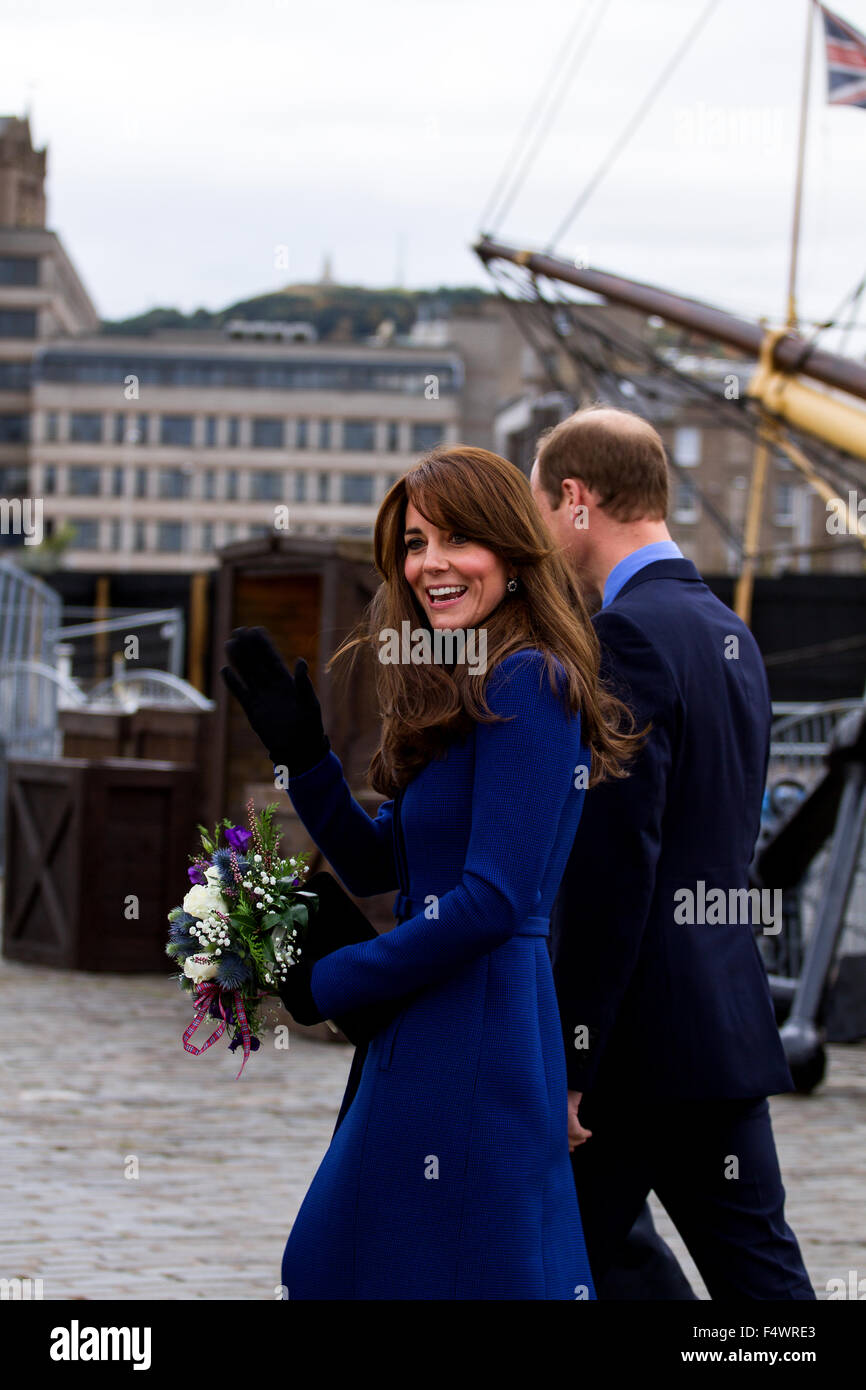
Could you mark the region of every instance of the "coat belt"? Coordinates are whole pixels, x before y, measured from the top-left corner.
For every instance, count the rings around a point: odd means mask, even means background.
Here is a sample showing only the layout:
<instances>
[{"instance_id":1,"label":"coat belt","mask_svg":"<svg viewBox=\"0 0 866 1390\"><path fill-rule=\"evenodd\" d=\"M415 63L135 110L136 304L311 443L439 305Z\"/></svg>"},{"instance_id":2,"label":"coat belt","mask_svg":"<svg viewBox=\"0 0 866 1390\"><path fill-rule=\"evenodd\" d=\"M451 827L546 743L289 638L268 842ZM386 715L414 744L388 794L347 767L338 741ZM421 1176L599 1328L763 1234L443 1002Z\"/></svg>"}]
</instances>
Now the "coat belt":
<instances>
[{"instance_id":1,"label":"coat belt","mask_svg":"<svg viewBox=\"0 0 866 1390\"><path fill-rule=\"evenodd\" d=\"M423 913L428 904L425 896L413 897L400 893L396 897L394 903L394 915L398 922ZM521 936L538 936L545 937L549 935L549 916L530 916L525 919L516 935ZM426 897L432 897L437 895L430 894Z\"/></svg>"}]
</instances>

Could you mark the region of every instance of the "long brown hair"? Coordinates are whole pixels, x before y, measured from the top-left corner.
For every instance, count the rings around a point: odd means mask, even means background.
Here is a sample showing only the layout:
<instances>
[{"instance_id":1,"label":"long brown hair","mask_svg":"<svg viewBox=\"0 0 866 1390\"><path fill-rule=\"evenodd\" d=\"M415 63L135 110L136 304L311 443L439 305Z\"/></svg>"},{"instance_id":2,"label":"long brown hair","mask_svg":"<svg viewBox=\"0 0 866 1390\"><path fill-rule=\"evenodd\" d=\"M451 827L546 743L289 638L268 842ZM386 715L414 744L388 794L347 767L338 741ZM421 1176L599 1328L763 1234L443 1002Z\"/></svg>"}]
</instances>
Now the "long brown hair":
<instances>
[{"instance_id":1,"label":"long brown hair","mask_svg":"<svg viewBox=\"0 0 866 1390\"><path fill-rule=\"evenodd\" d=\"M433 525L456 532L496 553L517 574L518 592L506 596L483 621L487 644L487 676L507 654L531 647L542 651L553 692L557 694L555 657L566 670L568 708L581 715L581 732L592 753L589 787L606 778L627 776L625 765L641 744L629 709L599 682L600 646L576 579L546 530L524 475L506 459L481 448L458 445L436 447L390 488L377 514L374 541L375 563L383 581L367 608L364 623L344 642L328 663L328 668L346 653L368 645L378 654L383 630L402 632L403 622L433 630L404 574L406 509L410 502ZM376 684L383 724L380 742L369 768L370 783L381 795L392 796L450 744L466 735L474 723L498 721L483 696L486 683L465 664L384 664L376 659Z\"/></svg>"}]
</instances>

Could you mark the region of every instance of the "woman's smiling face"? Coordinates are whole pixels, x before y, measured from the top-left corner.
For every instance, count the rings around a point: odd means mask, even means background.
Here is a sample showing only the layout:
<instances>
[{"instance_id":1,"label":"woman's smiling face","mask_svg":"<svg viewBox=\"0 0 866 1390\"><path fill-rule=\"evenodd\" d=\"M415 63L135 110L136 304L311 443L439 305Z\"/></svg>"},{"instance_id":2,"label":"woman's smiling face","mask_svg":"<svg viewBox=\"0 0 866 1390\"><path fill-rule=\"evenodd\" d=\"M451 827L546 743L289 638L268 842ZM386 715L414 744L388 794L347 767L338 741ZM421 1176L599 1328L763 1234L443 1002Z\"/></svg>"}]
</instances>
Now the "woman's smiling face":
<instances>
[{"instance_id":1,"label":"woman's smiling face","mask_svg":"<svg viewBox=\"0 0 866 1390\"><path fill-rule=\"evenodd\" d=\"M404 530L404 542L407 552L404 565L404 574L433 629L470 628L478 626L504 597L507 576L506 563L491 550L455 531L441 529L431 523L409 502L407 506Z\"/></svg>"}]
</instances>

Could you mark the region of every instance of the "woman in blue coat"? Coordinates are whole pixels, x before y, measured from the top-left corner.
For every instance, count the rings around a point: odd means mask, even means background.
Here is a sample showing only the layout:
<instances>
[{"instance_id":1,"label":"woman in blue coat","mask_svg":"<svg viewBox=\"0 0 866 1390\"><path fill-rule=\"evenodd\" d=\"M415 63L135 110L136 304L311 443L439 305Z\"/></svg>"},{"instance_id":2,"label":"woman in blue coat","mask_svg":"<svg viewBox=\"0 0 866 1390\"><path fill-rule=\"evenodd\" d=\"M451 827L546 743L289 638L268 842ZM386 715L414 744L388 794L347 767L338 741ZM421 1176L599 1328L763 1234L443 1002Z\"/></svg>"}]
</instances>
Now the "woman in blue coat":
<instances>
[{"instance_id":1,"label":"woman in blue coat","mask_svg":"<svg viewBox=\"0 0 866 1390\"><path fill-rule=\"evenodd\" d=\"M288 795L310 834L350 892L360 897L397 889L394 929L292 969L282 992L296 1020L309 1022L399 1001L399 1012L370 1041L358 1090L312 1181L285 1247L281 1277L289 1299L564 1300L595 1298L569 1156L565 1059L547 946L548 918L578 825L586 788L604 776L620 775L633 746L625 708L597 684L599 649L579 592L543 529L524 476L508 462L486 451L456 446L432 451L388 492L376 520L375 557L382 580L364 634L345 643L338 657L364 641L375 650L383 733L371 767L371 784L388 798L373 819L354 800L327 739L303 662L293 679L260 629L240 630L226 646L233 666L223 672L278 769L288 769ZM436 648L444 631L463 633L465 649Z\"/></svg>"}]
</instances>

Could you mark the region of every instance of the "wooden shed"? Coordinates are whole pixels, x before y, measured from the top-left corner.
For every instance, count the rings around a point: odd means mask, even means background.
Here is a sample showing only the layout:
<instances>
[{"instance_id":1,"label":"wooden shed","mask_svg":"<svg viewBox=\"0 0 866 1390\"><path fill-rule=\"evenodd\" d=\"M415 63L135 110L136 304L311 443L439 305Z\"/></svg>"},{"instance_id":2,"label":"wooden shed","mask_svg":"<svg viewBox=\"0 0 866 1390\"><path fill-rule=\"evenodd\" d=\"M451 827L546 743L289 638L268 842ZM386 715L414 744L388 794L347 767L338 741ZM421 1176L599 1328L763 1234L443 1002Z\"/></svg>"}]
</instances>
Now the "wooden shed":
<instances>
[{"instance_id":1,"label":"wooden shed","mask_svg":"<svg viewBox=\"0 0 866 1390\"><path fill-rule=\"evenodd\" d=\"M367 768L380 736L372 656L365 653L354 665L352 674L325 673L325 665L345 637L357 626L380 581L372 561L370 541L331 537L272 536L235 544L221 550L214 619L212 694L217 703L209 780L211 823L228 814L244 823L246 800L252 795L257 809L276 801L284 831L284 849L313 851L312 868L326 867L295 814L287 793L274 785L272 767L260 743L249 727L242 709L229 694L218 674L225 662L224 643L236 627L265 626L291 671L298 657L305 658L321 705L324 726L355 799L373 816L382 800L367 784ZM362 908L380 929L392 922L393 893L362 901Z\"/></svg>"}]
</instances>

